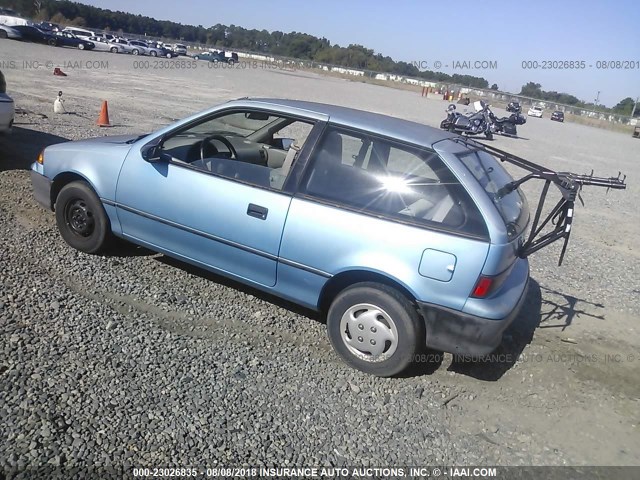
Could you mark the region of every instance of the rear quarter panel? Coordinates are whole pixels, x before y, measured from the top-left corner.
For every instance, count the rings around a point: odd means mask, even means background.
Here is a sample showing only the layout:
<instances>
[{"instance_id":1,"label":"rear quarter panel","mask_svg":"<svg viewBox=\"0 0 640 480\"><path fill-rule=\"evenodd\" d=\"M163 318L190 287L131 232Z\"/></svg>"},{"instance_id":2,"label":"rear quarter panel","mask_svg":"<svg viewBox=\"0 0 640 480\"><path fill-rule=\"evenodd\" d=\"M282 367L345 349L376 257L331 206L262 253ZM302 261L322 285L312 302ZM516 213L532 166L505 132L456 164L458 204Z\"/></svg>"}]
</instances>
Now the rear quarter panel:
<instances>
[{"instance_id":1,"label":"rear quarter panel","mask_svg":"<svg viewBox=\"0 0 640 480\"><path fill-rule=\"evenodd\" d=\"M437 304L460 310L464 305L484 265L489 246L487 242L395 222L320 203L304 198L294 198L290 208L282 239L280 255L283 260L293 262L333 275L352 270L364 270L381 274L403 286L418 300ZM456 255L456 266L452 278L446 282L424 277L419 272L421 260L425 249L433 249ZM297 289L317 289L322 282L314 280L314 276L291 268L278 269L278 283L297 285ZM299 292L309 305L319 296L320 292Z\"/></svg>"}]
</instances>

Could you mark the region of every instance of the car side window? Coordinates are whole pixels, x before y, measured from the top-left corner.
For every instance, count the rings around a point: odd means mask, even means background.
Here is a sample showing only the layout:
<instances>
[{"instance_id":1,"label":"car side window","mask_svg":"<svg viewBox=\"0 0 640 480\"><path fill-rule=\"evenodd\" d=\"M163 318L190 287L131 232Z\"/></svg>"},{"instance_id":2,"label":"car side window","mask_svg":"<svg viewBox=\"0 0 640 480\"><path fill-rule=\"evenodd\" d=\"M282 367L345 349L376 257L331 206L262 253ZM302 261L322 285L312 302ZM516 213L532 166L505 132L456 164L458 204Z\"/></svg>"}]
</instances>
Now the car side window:
<instances>
[{"instance_id":1,"label":"car side window","mask_svg":"<svg viewBox=\"0 0 640 480\"><path fill-rule=\"evenodd\" d=\"M211 117L177 132L164 140L162 146L163 153L170 156L173 163L242 182L269 189L281 190L295 159L305 142L314 123L272 113L252 110L234 110Z\"/></svg>"},{"instance_id":2,"label":"car side window","mask_svg":"<svg viewBox=\"0 0 640 480\"><path fill-rule=\"evenodd\" d=\"M331 126L325 132L312 156L301 186L303 193L365 212L393 217L430 226L457 230L476 235L486 236L487 232L486 224L476 206L464 188L436 153L426 149L418 148L367 134Z\"/></svg>"}]
</instances>

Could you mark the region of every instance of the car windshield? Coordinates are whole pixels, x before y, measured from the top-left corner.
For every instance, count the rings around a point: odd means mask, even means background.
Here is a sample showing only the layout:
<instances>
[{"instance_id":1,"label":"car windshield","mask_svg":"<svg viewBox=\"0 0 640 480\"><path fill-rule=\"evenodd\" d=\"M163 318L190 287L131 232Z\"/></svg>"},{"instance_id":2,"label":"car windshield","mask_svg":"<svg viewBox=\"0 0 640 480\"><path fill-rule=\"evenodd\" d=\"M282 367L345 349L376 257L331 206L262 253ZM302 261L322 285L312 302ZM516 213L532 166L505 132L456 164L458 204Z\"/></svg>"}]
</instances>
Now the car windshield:
<instances>
[{"instance_id":1,"label":"car windshield","mask_svg":"<svg viewBox=\"0 0 640 480\"><path fill-rule=\"evenodd\" d=\"M489 197L493 202L504 221L510 238L515 238L525 229L529 220L529 210L526 198L520 189L516 189L505 195L498 195L499 190L507 184L514 180L496 158L485 152L474 150L458 155L458 157L482 186Z\"/></svg>"},{"instance_id":2,"label":"car windshield","mask_svg":"<svg viewBox=\"0 0 640 480\"><path fill-rule=\"evenodd\" d=\"M265 114L243 112L239 112L218 117L206 122L204 122L181 133L187 136L196 135L198 136L216 134L239 136L246 137L254 133L268 125L281 119L281 117Z\"/></svg>"}]
</instances>

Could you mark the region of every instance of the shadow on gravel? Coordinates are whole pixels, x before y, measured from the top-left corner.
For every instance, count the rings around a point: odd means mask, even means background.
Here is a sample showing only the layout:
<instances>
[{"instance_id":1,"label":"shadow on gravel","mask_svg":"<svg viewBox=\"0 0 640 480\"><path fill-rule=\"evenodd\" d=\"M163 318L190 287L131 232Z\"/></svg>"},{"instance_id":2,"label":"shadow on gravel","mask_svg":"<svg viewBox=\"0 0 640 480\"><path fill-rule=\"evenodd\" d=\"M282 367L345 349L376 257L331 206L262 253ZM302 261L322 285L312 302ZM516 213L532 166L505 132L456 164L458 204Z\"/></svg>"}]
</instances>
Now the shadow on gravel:
<instances>
[{"instance_id":1,"label":"shadow on gravel","mask_svg":"<svg viewBox=\"0 0 640 480\"><path fill-rule=\"evenodd\" d=\"M492 353L483 357L475 358L467 358L455 355L447 370L460 374L469 376L479 380L490 381L497 381L516 363L525 347L532 341L535 330L539 327L543 317L541 311L543 302L541 288L535 280L531 279L526 299L519 316L507 330L499 347Z\"/></svg>"},{"instance_id":2,"label":"shadow on gravel","mask_svg":"<svg viewBox=\"0 0 640 480\"><path fill-rule=\"evenodd\" d=\"M305 308L276 296L266 293L260 290L200 268L164 255L160 255L155 259L165 264L182 270L188 273L242 292L278 306L294 313L322 323L326 321L324 317L318 312Z\"/></svg>"},{"instance_id":3,"label":"shadow on gravel","mask_svg":"<svg viewBox=\"0 0 640 480\"><path fill-rule=\"evenodd\" d=\"M576 308L580 303L586 307L594 307L598 309L604 309L604 305L600 303L595 303L556 291L545 287L540 287L550 296L560 297L561 301L559 302L547 299L542 299L542 304L547 307L545 312L541 315L540 328L559 328L563 331L572 324L574 319L579 316L585 316L600 320L605 320L604 315L600 315L588 312L585 308Z\"/></svg>"},{"instance_id":4,"label":"shadow on gravel","mask_svg":"<svg viewBox=\"0 0 640 480\"><path fill-rule=\"evenodd\" d=\"M119 238L114 238L112 243L106 250L103 255L109 257L137 257L159 255L158 253L141 246L140 246Z\"/></svg>"},{"instance_id":5,"label":"shadow on gravel","mask_svg":"<svg viewBox=\"0 0 640 480\"><path fill-rule=\"evenodd\" d=\"M19 169L28 170L30 166L36 159L41 150L47 146L68 141L66 138L46 133L21 127L14 127L12 133L7 135L0 135L0 171Z\"/></svg>"}]
</instances>

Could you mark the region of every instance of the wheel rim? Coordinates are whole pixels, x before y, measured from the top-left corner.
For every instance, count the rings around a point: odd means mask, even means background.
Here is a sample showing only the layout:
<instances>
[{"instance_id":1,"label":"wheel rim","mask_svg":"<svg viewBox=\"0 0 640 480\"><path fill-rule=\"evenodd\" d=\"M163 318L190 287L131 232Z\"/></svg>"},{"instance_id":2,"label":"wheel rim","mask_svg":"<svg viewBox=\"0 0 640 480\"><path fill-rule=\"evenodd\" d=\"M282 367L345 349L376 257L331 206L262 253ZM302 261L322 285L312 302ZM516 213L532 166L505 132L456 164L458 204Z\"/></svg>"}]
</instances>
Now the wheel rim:
<instances>
[{"instance_id":1,"label":"wheel rim","mask_svg":"<svg viewBox=\"0 0 640 480\"><path fill-rule=\"evenodd\" d=\"M95 222L93 213L85 201L81 199L76 199L67 203L65 211L65 217L66 223L70 230L75 234L82 237L88 237L95 231Z\"/></svg>"},{"instance_id":2,"label":"wheel rim","mask_svg":"<svg viewBox=\"0 0 640 480\"><path fill-rule=\"evenodd\" d=\"M138 55L139 51L138 53L138 50L133 50L133 55Z\"/></svg>"},{"instance_id":3,"label":"wheel rim","mask_svg":"<svg viewBox=\"0 0 640 480\"><path fill-rule=\"evenodd\" d=\"M390 358L396 351L398 344L398 332L395 324L391 317L381 308L371 304L357 304L346 310L341 319L340 326L340 332L342 340L347 348L354 356L371 363L380 362Z\"/></svg>"}]
</instances>

